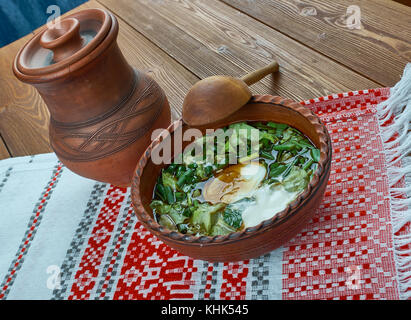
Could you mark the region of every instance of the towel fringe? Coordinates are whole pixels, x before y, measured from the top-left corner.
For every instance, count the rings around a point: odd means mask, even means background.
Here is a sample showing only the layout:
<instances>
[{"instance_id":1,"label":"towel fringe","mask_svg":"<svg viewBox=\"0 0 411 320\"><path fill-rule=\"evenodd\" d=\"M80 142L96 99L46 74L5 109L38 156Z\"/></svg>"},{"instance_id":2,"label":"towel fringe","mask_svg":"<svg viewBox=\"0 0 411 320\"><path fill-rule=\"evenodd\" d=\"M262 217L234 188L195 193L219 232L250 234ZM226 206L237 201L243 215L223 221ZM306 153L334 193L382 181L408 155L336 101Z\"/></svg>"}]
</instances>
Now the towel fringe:
<instances>
[{"instance_id":1,"label":"towel fringe","mask_svg":"<svg viewBox=\"0 0 411 320\"><path fill-rule=\"evenodd\" d=\"M407 63L402 78L390 91L390 97L378 105L377 110L379 121L382 142L383 142L387 166L388 184L389 182L393 233L394 249L394 255L397 271L397 276L400 292L400 299L411 299L411 233L410 229L411 225L411 185L407 182L411 177L411 164L405 161L411 150L411 133L410 129L411 113L411 63ZM397 235L405 230L406 234Z\"/></svg>"}]
</instances>

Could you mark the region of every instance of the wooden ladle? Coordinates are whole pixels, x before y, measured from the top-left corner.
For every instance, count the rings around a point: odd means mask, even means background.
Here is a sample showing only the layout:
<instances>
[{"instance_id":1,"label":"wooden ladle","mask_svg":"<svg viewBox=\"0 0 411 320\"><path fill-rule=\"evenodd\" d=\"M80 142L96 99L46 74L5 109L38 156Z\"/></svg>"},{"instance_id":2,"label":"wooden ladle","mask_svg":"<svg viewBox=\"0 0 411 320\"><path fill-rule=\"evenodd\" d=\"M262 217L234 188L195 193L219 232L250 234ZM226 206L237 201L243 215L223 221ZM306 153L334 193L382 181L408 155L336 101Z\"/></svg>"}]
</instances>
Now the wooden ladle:
<instances>
[{"instance_id":1,"label":"wooden ladle","mask_svg":"<svg viewBox=\"0 0 411 320\"><path fill-rule=\"evenodd\" d=\"M240 79L228 76L211 76L196 83L189 91L185 98L183 105L183 121L190 126L202 126L214 123L227 117L237 111L249 101L252 96L252 94L248 86L257 82L269 74L279 71L279 64L275 61L268 65L245 76Z\"/></svg>"}]
</instances>

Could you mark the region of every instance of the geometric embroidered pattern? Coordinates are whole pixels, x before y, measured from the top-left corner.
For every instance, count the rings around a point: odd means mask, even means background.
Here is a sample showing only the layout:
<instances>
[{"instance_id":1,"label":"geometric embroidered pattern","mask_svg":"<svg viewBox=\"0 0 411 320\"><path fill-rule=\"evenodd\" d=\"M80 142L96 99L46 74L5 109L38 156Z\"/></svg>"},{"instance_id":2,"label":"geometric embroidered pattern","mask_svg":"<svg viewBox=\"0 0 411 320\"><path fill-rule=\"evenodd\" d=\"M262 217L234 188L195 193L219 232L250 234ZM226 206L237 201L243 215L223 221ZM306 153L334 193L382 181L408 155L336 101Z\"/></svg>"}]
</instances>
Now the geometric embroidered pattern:
<instances>
[{"instance_id":1,"label":"geometric embroidered pattern","mask_svg":"<svg viewBox=\"0 0 411 320\"><path fill-rule=\"evenodd\" d=\"M53 291L52 299L216 299L227 300L280 298L285 299L337 299L341 300L372 299L398 299L400 295L394 256L389 190L383 144L376 114L376 105L388 97L390 89L377 89L351 92L301 102L316 113L327 127L332 140L333 156L330 178L321 204L303 230L294 238L277 250L255 259L226 263L211 263L189 258L169 247L144 228L133 212L130 201L130 190L99 183L90 188L89 200L68 248L61 249L66 253L61 267L61 287ZM47 213L47 205L64 167L58 163L35 208L19 249L0 287L0 299L6 298L24 261L43 215ZM0 189L7 181L8 175L14 172L11 168L0 184Z\"/></svg>"}]
</instances>

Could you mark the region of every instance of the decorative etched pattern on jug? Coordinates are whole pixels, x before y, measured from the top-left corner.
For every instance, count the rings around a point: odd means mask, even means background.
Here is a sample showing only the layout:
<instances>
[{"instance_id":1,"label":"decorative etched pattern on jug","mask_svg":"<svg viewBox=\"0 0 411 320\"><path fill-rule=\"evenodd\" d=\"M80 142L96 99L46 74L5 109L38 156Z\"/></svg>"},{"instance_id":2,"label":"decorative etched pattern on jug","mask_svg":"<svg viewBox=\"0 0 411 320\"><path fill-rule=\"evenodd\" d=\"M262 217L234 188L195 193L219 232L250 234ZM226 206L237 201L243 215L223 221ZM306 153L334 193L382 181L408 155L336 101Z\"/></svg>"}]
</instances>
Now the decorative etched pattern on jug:
<instances>
[{"instance_id":1,"label":"decorative etched pattern on jug","mask_svg":"<svg viewBox=\"0 0 411 320\"><path fill-rule=\"evenodd\" d=\"M50 140L53 149L59 157L70 161L85 162L98 160L109 156L126 148L142 137L150 130L166 104L166 97L164 92L154 80L142 73L136 72L135 80L133 88L130 94L108 112L93 119L89 119L80 123L60 123L51 119L50 126Z\"/></svg>"}]
</instances>

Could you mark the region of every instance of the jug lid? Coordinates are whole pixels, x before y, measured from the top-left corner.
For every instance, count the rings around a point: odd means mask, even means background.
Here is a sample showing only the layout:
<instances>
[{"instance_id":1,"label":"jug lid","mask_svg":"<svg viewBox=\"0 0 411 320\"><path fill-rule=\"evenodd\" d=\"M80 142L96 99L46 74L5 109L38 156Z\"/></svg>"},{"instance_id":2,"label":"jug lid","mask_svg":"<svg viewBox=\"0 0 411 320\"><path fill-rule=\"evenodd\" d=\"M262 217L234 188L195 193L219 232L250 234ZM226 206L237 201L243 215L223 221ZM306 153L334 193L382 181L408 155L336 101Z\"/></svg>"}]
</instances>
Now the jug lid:
<instances>
[{"instance_id":1,"label":"jug lid","mask_svg":"<svg viewBox=\"0 0 411 320\"><path fill-rule=\"evenodd\" d=\"M88 63L102 51L95 52L97 47L110 36L109 43L116 38L118 30L118 26L114 18L108 11L101 9L87 9L75 13L47 25L46 28L33 37L18 53L15 59L13 69L16 75L20 80L28 82L41 82L56 78ZM89 59L82 59L89 55Z\"/></svg>"}]
</instances>

